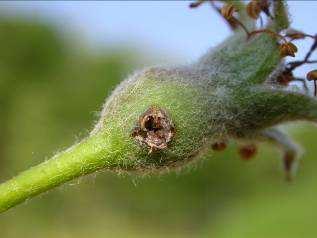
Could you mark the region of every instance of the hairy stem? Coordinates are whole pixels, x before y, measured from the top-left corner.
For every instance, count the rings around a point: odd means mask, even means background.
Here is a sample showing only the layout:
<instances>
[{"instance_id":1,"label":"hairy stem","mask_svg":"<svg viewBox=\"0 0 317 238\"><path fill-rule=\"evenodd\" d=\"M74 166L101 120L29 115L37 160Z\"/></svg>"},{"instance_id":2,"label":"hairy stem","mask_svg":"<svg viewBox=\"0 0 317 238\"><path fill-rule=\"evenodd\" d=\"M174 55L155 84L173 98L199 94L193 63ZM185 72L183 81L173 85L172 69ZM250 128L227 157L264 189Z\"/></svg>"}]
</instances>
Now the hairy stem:
<instances>
[{"instance_id":1,"label":"hairy stem","mask_svg":"<svg viewBox=\"0 0 317 238\"><path fill-rule=\"evenodd\" d=\"M31 168L8 181L0 185L0 212L3 212L12 207L30 198L75 178L95 171L102 168L109 168L113 166L112 158L116 157L116 151L117 151L111 143L106 144L100 137L91 137L61 153L56 155L55 157L36 166ZM102 146L97 146L102 143Z\"/></svg>"}]
</instances>

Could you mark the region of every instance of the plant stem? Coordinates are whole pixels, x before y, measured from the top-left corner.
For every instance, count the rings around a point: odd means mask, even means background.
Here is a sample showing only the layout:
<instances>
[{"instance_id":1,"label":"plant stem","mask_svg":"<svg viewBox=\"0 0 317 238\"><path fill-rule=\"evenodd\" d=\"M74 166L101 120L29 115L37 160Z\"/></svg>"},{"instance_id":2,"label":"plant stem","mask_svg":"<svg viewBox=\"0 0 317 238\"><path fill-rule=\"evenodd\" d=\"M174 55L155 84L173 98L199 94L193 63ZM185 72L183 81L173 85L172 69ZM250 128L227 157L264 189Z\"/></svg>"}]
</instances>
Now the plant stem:
<instances>
[{"instance_id":1,"label":"plant stem","mask_svg":"<svg viewBox=\"0 0 317 238\"><path fill-rule=\"evenodd\" d=\"M65 151L55 156L51 159L31 168L8 181L0 185L0 212L3 212L16 205L30 198L80 176L93 172L102 168L110 168L114 166L113 158L116 158L116 150L111 143L105 144L105 141L99 136L93 136L85 140Z\"/></svg>"},{"instance_id":2,"label":"plant stem","mask_svg":"<svg viewBox=\"0 0 317 238\"><path fill-rule=\"evenodd\" d=\"M266 33L273 37L274 38L278 38L282 39L286 44L287 42L286 38L279 34L269 29L258 29L260 30L251 31L253 32L249 33L249 37L250 37L257 34L262 33Z\"/></svg>"}]
</instances>

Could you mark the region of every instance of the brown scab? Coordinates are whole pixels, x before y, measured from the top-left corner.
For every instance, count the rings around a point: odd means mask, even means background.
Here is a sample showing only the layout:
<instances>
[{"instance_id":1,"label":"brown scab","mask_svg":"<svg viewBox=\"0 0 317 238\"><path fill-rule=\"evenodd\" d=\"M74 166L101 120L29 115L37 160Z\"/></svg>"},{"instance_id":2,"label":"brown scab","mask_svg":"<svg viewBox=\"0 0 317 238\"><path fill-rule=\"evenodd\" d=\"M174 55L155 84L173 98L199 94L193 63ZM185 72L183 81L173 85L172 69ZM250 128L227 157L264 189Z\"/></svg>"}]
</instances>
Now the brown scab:
<instances>
[{"instance_id":1,"label":"brown scab","mask_svg":"<svg viewBox=\"0 0 317 238\"><path fill-rule=\"evenodd\" d=\"M160 108L153 106L151 106L146 112L141 115L138 121L137 125L133 130L131 136L141 144L147 145L150 148L149 153L156 151L162 150L167 148L169 142L171 141L175 134L175 128L170 117L167 115L166 111Z\"/></svg>"}]
</instances>

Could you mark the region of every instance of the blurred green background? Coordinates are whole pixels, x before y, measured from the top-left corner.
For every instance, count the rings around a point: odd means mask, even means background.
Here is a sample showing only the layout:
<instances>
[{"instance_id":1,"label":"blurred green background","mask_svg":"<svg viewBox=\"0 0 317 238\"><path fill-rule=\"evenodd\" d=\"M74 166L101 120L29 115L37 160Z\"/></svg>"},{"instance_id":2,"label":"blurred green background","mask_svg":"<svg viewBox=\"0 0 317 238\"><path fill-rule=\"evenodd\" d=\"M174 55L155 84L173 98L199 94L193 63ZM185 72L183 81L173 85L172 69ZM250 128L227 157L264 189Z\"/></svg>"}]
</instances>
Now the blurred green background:
<instances>
[{"instance_id":1,"label":"blurred green background","mask_svg":"<svg viewBox=\"0 0 317 238\"><path fill-rule=\"evenodd\" d=\"M195 167L160 176L142 178L124 175L120 176L105 171L76 180L53 191L38 197L0 215L0 238L40 238L135 237L205 237L227 238L236 237L271 238L316 237L317 205L315 201L317 178L316 170L317 166L316 154L317 128L304 124L298 124L287 128L292 135L306 150L298 176L292 184L284 182L279 154L277 150L266 145L261 146L258 156L253 161L240 161L233 144L224 152L214 154L203 159ZM117 84L137 67L143 56L129 49L102 48L97 51L91 51L82 43L75 44L49 24L36 20L8 17L1 17L0 25L0 181L3 181L28 167L37 163L79 140L88 134L98 116L98 112L105 98Z\"/></svg>"}]
</instances>

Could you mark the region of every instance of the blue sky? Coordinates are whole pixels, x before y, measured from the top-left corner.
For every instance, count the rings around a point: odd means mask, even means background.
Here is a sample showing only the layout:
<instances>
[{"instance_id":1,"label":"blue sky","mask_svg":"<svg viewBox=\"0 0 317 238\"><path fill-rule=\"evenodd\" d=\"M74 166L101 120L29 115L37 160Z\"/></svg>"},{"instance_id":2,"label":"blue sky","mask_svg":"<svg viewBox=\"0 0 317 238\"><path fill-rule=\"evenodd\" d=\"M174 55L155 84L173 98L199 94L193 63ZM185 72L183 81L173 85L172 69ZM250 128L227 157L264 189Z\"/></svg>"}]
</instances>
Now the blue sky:
<instances>
[{"instance_id":1,"label":"blue sky","mask_svg":"<svg viewBox=\"0 0 317 238\"><path fill-rule=\"evenodd\" d=\"M45 19L52 22L63 29L67 31L79 33L85 39L93 46L122 45L132 45L141 50L149 50L159 55L179 59L184 62L193 60L201 55L210 47L215 46L231 33L221 18L212 10L208 4L198 9L192 10L188 8L189 1L91 1L87 2L83 1L76 2L68 1L26 1L16 2L8 1L6 2L0 2L0 8L3 12L11 14L24 14L33 17ZM290 10L293 22L293 27L301 29L310 33L317 33L316 17L317 7L317 2L313 1L289 1ZM302 48L307 49L309 46L309 42L297 43ZM304 54L298 54L299 57Z\"/></svg>"}]
</instances>

